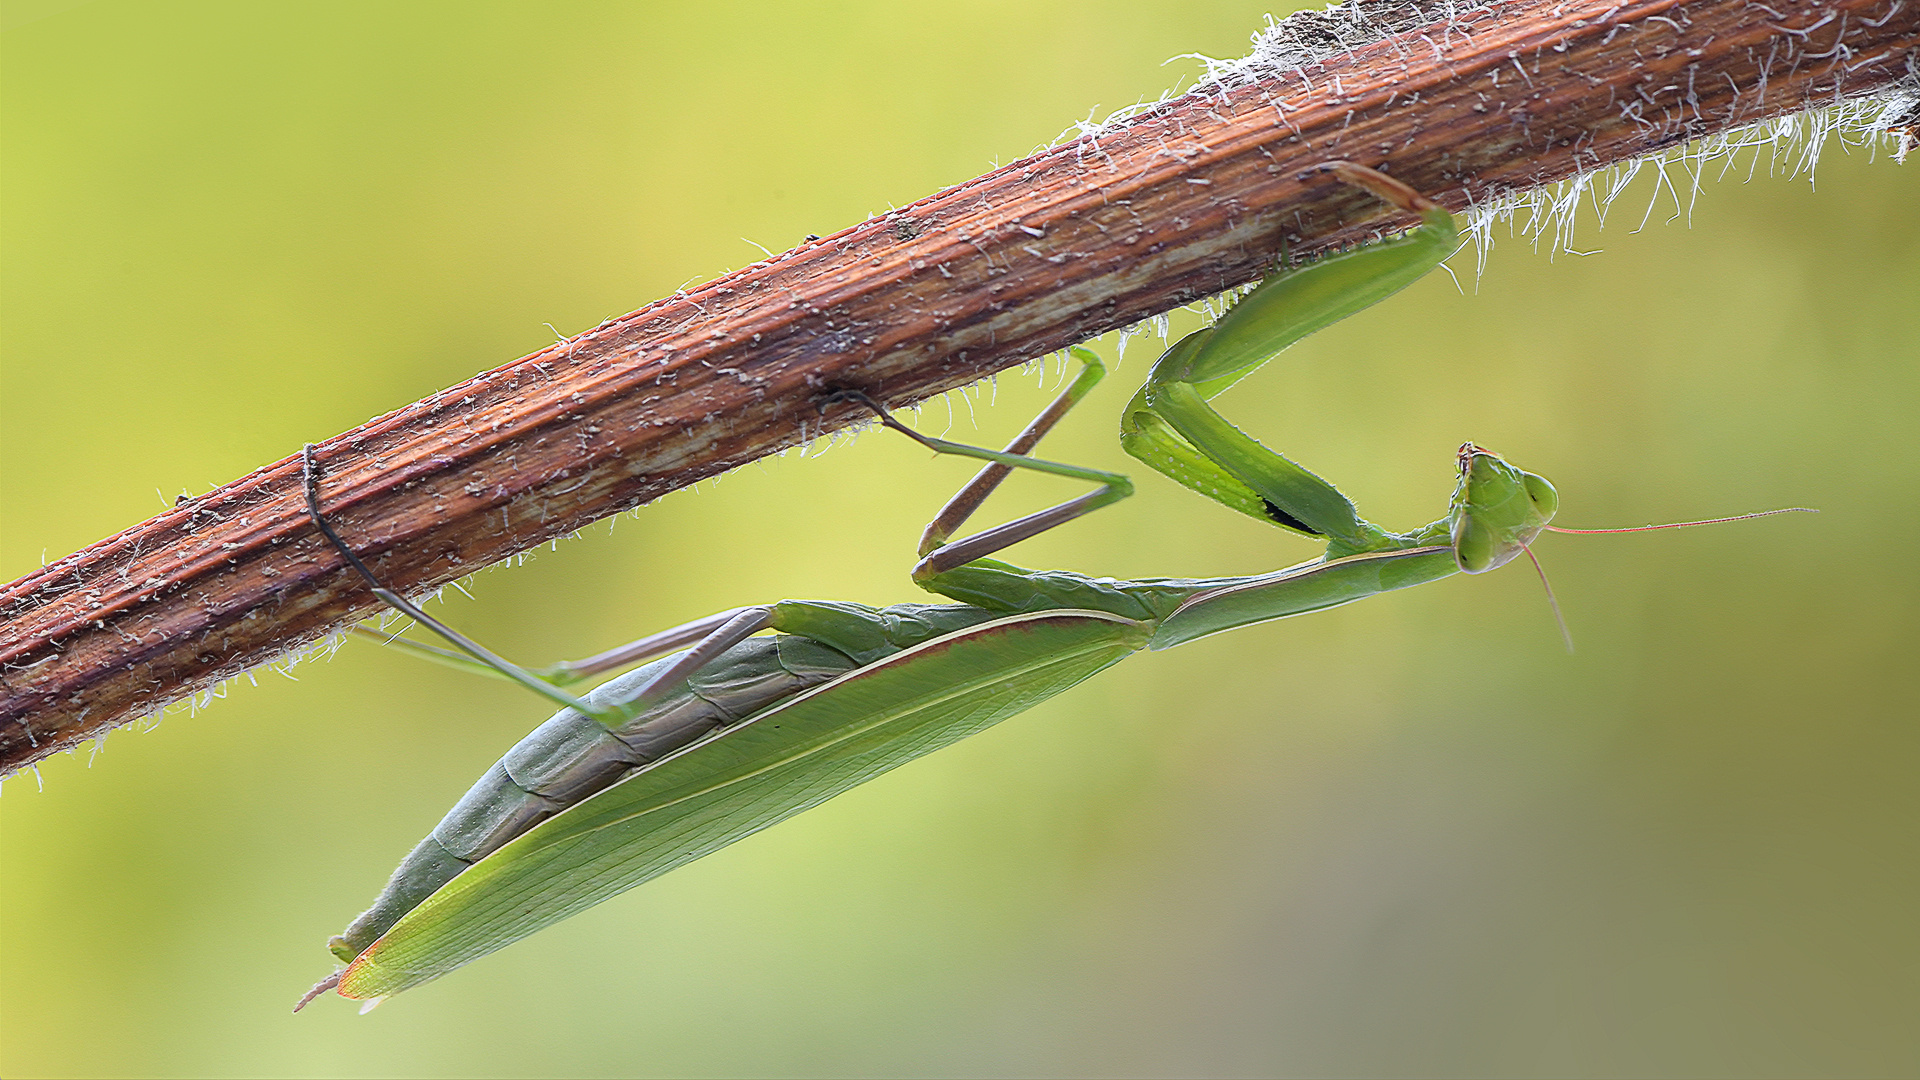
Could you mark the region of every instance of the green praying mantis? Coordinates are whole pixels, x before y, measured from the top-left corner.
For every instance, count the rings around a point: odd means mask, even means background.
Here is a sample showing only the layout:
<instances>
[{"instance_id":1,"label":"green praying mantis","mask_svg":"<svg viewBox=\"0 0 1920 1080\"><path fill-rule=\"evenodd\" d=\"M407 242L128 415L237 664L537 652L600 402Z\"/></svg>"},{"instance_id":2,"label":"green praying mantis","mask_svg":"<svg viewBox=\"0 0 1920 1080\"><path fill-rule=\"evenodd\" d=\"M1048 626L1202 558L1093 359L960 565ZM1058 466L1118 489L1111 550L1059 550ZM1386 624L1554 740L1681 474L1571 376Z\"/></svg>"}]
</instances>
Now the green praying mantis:
<instances>
[{"instance_id":1,"label":"green praying mantis","mask_svg":"<svg viewBox=\"0 0 1920 1080\"><path fill-rule=\"evenodd\" d=\"M1059 694L1141 649L1165 649L1218 632L1315 611L1454 575L1490 572L1524 553L1542 530L1552 530L1558 495L1548 481L1470 443L1458 448L1456 481L1445 516L1404 534L1364 521L1336 487L1244 434L1207 402L1295 341L1405 288L1454 252L1457 232L1447 211L1397 180L1346 161L1319 167L1422 219L1409 233L1272 275L1211 327L1186 336L1162 354L1123 414L1121 441L1129 455L1224 506L1327 544L1321 557L1268 574L1227 578L1118 580L1020 568L989 557L1009 546L1129 496L1127 476L1030 457L1039 440L1104 377L1098 357L1076 346L1080 374L1005 450L995 451L918 434L858 391L836 391L821 402L852 401L933 452L988 462L926 528L912 580L951 602L873 608L847 602L789 601L722 612L578 662L530 672L468 640L383 586L321 512L322 464L306 450L307 499L314 524L385 601L451 641L458 652L397 640L417 652L517 681L562 708L494 765L401 864L371 908L328 944L346 967L315 985L295 1011L328 989L371 1004L431 979ZM956 541L955 534L1014 468L1090 482L1096 491ZM578 698L564 684L653 658Z\"/></svg>"}]
</instances>

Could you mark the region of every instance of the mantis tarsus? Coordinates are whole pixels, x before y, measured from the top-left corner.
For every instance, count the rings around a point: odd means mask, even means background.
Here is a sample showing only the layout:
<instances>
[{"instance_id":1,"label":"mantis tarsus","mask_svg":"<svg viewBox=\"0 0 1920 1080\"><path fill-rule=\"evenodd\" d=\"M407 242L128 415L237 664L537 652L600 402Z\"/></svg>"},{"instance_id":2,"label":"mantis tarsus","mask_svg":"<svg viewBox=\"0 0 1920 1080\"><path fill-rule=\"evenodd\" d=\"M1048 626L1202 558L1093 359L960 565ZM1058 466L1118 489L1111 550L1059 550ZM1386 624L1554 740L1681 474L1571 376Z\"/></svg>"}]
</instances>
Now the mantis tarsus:
<instances>
[{"instance_id":1,"label":"mantis tarsus","mask_svg":"<svg viewBox=\"0 0 1920 1080\"><path fill-rule=\"evenodd\" d=\"M1101 580L1066 571L1027 571L987 556L1131 494L1127 476L1028 457L1038 440L1104 376L1097 356L1076 347L1084 368L1065 390L1006 450L994 451L919 435L856 390L833 393L821 404L853 400L930 450L989 462L927 526L913 580L955 603L873 607L796 600L723 612L578 663L535 674L492 655L385 588L328 524L319 507L320 465L307 450L308 499L315 524L388 603L439 632L461 652L408 644L439 659L512 678L563 707L497 763L398 868L375 904L329 945L347 967L314 987L296 1009L331 987L346 997L375 1000L419 984L1058 694L1140 649L1165 649L1212 633L1334 606L1451 575L1491 571L1523 553L1554 516L1558 498L1551 484L1470 443L1458 449L1458 478L1445 516L1403 534L1364 521L1337 488L1240 432L1207 401L1299 338L1388 296L1423 276L1455 248L1454 223L1443 209L1395 180L1341 161L1325 170L1423 219L1411 233L1273 275L1211 328L1184 337L1160 357L1122 419L1124 449L1153 468L1226 506L1328 544L1322 557L1265 575L1206 579ZM1096 483L1095 492L956 541L950 538L1015 467ZM559 685L682 648L575 698Z\"/></svg>"}]
</instances>

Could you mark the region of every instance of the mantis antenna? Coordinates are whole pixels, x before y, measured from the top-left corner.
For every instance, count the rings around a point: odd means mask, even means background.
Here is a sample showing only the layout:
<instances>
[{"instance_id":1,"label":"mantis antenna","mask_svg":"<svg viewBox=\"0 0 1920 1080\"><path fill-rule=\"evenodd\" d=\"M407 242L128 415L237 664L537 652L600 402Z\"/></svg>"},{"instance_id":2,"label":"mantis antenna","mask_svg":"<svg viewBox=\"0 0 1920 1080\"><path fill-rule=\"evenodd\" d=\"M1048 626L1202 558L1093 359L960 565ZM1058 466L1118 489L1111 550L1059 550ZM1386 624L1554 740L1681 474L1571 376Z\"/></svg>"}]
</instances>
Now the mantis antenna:
<instances>
[{"instance_id":1,"label":"mantis antenna","mask_svg":"<svg viewBox=\"0 0 1920 1080\"><path fill-rule=\"evenodd\" d=\"M1645 532L1741 521L1797 512L1818 513L1818 509L1802 507L1789 507L1709 519L1618 528L1582 529L1558 527L1550 524L1542 526L1543 531L1568 534L1589 535ZM1536 570L1563 637L1569 654L1575 650L1569 628L1543 566L1529 543L1523 549Z\"/></svg>"}]
</instances>

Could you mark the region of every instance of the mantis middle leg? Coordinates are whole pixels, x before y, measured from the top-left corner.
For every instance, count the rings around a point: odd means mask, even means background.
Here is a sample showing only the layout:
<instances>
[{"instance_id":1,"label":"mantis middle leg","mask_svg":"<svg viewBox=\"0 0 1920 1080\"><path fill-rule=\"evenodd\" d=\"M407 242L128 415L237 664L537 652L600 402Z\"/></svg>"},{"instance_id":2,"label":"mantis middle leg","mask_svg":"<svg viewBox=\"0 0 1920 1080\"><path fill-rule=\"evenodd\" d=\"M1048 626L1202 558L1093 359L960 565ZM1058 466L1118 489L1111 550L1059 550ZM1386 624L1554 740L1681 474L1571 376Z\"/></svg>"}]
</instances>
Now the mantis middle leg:
<instances>
[{"instance_id":1,"label":"mantis middle leg","mask_svg":"<svg viewBox=\"0 0 1920 1080\"><path fill-rule=\"evenodd\" d=\"M998 451L923 435L897 420L888 410L860 391L840 391L824 400L822 406L843 400L855 401L875 413L882 425L899 432L937 453L985 460L991 463L965 485L927 526L920 545L921 560L911 574L921 585L938 575L1130 496L1133 492L1132 480L1123 474L1029 457L1030 450L1104 377L1104 366L1093 351L1077 346L1068 351L1084 365L1075 380L1003 450ZM1096 491L953 542L948 540L1016 468L1089 481L1101 485Z\"/></svg>"}]
</instances>

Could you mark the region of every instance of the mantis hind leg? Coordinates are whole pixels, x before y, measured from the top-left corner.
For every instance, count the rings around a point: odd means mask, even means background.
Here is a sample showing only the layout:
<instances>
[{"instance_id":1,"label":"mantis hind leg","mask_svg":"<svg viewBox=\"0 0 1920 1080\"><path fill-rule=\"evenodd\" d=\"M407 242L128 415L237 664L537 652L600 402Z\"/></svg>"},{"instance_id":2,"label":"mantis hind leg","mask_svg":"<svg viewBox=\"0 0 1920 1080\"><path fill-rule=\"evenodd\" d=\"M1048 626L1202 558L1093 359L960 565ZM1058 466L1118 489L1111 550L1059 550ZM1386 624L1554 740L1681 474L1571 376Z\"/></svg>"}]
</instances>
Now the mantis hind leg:
<instances>
[{"instance_id":1,"label":"mantis hind leg","mask_svg":"<svg viewBox=\"0 0 1920 1080\"><path fill-rule=\"evenodd\" d=\"M442 650L431 651L470 662L474 666L494 672L525 687L541 697L609 723L624 719L624 714L593 705L568 693L531 671L503 658L435 619L405 597L386 587L370 568L338 534L322 511L320 493L324 470L311 443L303 449L303 486L309 517L319 531L350 567L362 577L381 600L429 628L454 646L464 657Z\"/></svg>"},{"instance_id":2,"label":"mantis hind leg","mask_svg":"<svg viewBox=\"0 0 1920 1080\"><path fill-rule=\"evenodd\" d=\"M303 479L308 513L316 528L383 601L437 633L457 649L450 650L367 631L420 656L466 670L506 678L563 707L570 708L615 727L682 683L721 652L771 625L772 609L763 606L733 609L648 636L588 658L533 671L510 662L435 619L406 598L387 588L338 534L320 508L320 491L323 469L310 443L303 451ZM694 647L678 661L664 670L637 693L614 705L597 705L561 690L560 686L690 645Z\"/></svg>"},{"instance_id":3,"label":"mantis hind leg","mask_svg":"<svg viewBox=\"0 0 1920 1080\"><path fill-rule=\"evenodd\" d=\"M752 609L734 608L650 634L614 648L582 659L562 661L542 667L528 669L536 678L555 686L569 686L599 675L623 669L648 659L700 643L735 617ZM465 653L425 644L362 624L353 627L354 633L425 660L472 673L497 678L511 678L490 665L474 659Z\"/></svg>"}]
</instances>

